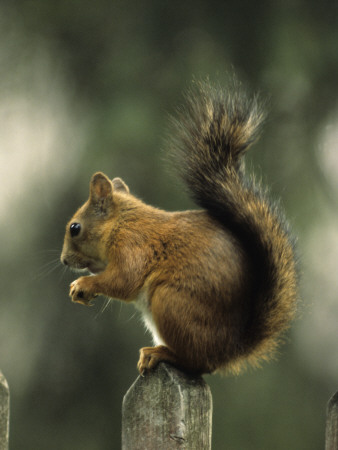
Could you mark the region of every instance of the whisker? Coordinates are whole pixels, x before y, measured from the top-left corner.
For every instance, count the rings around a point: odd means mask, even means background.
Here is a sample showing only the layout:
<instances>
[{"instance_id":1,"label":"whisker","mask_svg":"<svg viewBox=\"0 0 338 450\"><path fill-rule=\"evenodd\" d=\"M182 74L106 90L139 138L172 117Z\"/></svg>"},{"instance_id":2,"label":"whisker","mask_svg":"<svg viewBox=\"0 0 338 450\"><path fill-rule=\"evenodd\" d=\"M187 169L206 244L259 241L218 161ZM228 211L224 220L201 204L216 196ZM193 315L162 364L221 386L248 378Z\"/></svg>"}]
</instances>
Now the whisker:
<instances>
[{"instance_id":1,"label":"whisker","mask_svg":"<svg viewBox=\"0 0 338 450\"><path fill-rule=\"evenodd\" d=\"M118 313L117 318L120 319L122 308L122 302L119 302L119 306L120 305Z\"/></svg>"},{"instance_id":2,"label":"whisker","mask_svg":"<svg viewBox=\"0 0 338 450\"><path fill-rule=\"evenodd\" d=\"M134 318L137 314L137 311L136 311L127 319L126 319L125 323L129 323L130 321L134 319Z\"/></svg>"},{"instance_id":3,"label":"whisker","mask_svg":"<svg viewBox=\"0 0 338 450\"><path fill-rule=\"evenodd\" d=\"M58 283L62 283L61 282L65 275L67 270L67 267L65 266L63 266L58 280Z\"/></svg>"},{"instance_id":4,"label":"whisker","mask_svg":"<svg viewBox=\"0 0 338 450\"><path fill-rule=\"evenodd\" d=\"M47 262L40 266L41 269L46 268L57 263L61 263L60 262L58 258Z\"/></svg>"},{"instance_id":5,"label":"whisker","mask_svg":"<svg viewBox=\"0 0 338 450\"><path fill-rule=\"evenodd\" d=\"M38 273L33 277L33 280L40 280L48 276L49 275L58 268L60 267L60 263L59 258L58 258L44 264L38 269Z\"/></svg>"},{"instance_id":6,"label":"whisker","mask_svg":"<svg viewBox=\"0 0 338 450\"><path fill-rule=\"evenodd\" d=\"M60 249L42 249L37 251L36 250L35 254L45 254L49 253L58 254L58 256L61 252Z\"/></svg>"},{"instance_id":7,"label":"whisker","mask_svg":"<svg viewBox=\"0 0 338 450\"><path fill-rule=\"evenodd\" d=\"M103 306L101 310L101 314L105 312L104 311L108 308L107 307L111 305L111 299L107 298L105 301Z\"/></svg>"},{"instance_id":8,"label":"whisker","mask_svg":"<svg viewBox=\"0 0 338 450\"><path fill-rule=\"evenodd\" d=\"M111 305L111 299L109 298L105 298L105 300L101 308L97 314L95 315L94 320L95 320L101 315L102 315L107 308L107 307Z\"/></svg>"}]
</instances>

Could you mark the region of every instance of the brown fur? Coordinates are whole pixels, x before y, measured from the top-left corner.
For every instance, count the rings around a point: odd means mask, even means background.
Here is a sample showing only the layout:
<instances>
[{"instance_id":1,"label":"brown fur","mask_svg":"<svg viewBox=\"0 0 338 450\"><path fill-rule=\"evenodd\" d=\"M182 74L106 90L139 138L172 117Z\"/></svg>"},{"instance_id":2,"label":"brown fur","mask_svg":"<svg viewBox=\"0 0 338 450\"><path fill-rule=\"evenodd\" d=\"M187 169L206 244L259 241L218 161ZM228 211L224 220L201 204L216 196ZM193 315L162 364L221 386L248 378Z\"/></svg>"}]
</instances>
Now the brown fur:
<instances>
[{"instance_id":1,"label":"brown fur","mask_svg":"<svg viewBox=\"0 0 338 450\"><path fill-rule=\"evenodd\" d=\"M262 117L256 102L250 102L236 91L233 97L201 84L198 91L191 95L176 124L176 137L173 143L175 157L180 163L183 177L202 210L170 213L146 205L129 193L128 188L121 179L110 180L103 172L94 174L91 181L89 199L75 214L67 226L61 259L64 264L76 269L87 269L95 275L80 277L71 284L70 295L73 301L88 305L94 297L101 294L135 304L143 313L145 324L153 333L156 346L142 349L138 367L141 372L154 367L160 361L167 361L193 373L207 373L219 370L238 372L248 363L256 366L260 360L269 358L278 344L279 336L289 325L295 310L296 280L293 250L282 222L258 188L244 180L239 160L256 136ZM78 224L78 233L71 234L71 224Z\"/></svg>"}]
</instances>

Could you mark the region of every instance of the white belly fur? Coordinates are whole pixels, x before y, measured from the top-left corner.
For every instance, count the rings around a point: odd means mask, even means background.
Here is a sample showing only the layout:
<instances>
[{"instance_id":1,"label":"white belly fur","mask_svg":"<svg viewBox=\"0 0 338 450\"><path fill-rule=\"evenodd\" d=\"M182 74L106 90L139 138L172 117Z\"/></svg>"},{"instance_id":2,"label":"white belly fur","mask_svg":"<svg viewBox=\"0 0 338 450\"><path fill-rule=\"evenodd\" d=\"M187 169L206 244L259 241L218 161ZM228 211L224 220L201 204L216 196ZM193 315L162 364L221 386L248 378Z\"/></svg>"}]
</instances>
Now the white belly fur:
<instances>
[{"instance_id":1,"label":"white belly fur","mask_svg":"<svg viewBox=\"0 0 338 450\"><path fill-rule=\"evenodd\" d=\"M142 291L134 302L135 307L141 312L143 321L146 328L152 334L153 340L154 345L165 345L164 341L160 337L157 329L152 317L152 314L149 305L149 301L147 292Z\"/></svg>"}]
</instances>

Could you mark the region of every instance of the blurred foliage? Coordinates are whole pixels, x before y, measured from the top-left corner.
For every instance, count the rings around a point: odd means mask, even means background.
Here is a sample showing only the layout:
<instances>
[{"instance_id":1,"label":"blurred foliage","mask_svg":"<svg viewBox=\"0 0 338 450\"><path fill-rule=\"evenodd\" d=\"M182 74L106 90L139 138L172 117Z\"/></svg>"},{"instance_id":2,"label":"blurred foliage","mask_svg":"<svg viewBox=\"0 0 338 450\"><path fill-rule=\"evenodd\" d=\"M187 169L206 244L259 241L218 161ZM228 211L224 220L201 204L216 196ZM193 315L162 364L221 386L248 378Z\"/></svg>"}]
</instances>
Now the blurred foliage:
<instances>
[{"instance_id":1,"label":"blurred foliage","mask_svg":"<svg viewBox=\"0 0 338 450\"><path fill-rule=\"evenodd\" d=\"M1 123L8 124L13 115L15 137L22 139L15 148L4 146L5 127L0 130L4 207L0 210L2 231L0 345L1 368L8 380L11 390L11 449L46 449L99 450L120 448L121 406L123 395L135 378L138 348L151 342L132 307L113 302L106 307L103 299L99 299L94 307L87 309L68 301L68 285L74 276L54 270L61 248L65 223L74 211L86 198L91 174L97 170L123 178L134 193L149 203L171 210L193 207L165 161L164 140L168 115L173 113L191 79L209 76L221 80L232 70L253 90L270 99L270 115L262 138L248 158L248 169L253 168L271 188L272 197L280 197L299 241L300 252L314 225L320 222L324 204L330 212L336 205L330 186L318 163L318 135L338 106L338 26L337 22L338 4L332 0L219 1L171 2L148 1L18 0L0 0ZM297 343L297 328L303 316L295 325L278 361L237 378L206 377L214 396L214 449L317 449L323 447L325 406L334 385L323 369L312 371L307 363L302 345ZM26 108L12 99L25 98ZM32 134L23 133L25 119ZM19 104L24 113L19 121ZM304 317L312 306L306 304Z\"/></svg>"}]
</instances>

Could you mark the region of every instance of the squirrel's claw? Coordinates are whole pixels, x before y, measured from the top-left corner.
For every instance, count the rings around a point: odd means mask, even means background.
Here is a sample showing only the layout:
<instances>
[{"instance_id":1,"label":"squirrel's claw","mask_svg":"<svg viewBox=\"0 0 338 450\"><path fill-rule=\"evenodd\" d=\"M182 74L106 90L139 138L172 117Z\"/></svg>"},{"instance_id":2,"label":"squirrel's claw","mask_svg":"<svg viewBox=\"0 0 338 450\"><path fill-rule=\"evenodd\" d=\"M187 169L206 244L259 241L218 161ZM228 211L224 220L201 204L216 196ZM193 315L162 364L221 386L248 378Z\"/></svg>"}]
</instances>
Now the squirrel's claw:
<instances>
[{"instance_id":1,"label":"squirrel's claw","mask_svg":"<svg viewBox=\"0 0 338 450\"><path fill-rule=\"evenodd\" d=\"M93 306L92 300L97 297L97 294L92 294L81 287L81 283L80 280L82 279L78 279L71 283L70 288L70 294L69 294L71 298L74 303L78 303L87 306Z\"/></svg>"}]
</instances>

